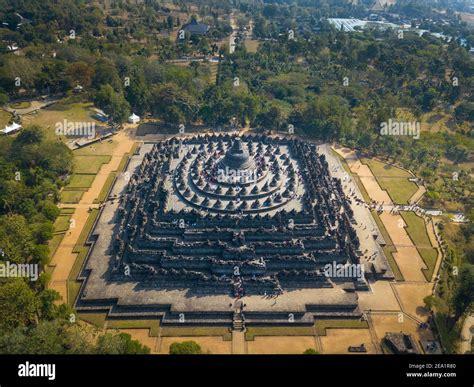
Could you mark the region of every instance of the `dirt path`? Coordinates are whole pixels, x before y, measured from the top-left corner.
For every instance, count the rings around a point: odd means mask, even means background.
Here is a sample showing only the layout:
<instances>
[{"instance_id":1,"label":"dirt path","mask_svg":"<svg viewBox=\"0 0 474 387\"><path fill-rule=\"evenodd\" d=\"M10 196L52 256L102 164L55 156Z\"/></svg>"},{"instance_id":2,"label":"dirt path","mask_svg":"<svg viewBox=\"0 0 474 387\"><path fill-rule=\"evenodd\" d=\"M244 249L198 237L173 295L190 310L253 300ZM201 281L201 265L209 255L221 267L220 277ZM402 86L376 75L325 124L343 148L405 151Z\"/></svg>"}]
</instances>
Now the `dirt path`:
<instances>
[{"instance_id":1,"label":"dirt path","mask_svg":"<svg viewBox=\"0 0 474 387\"><path fill-rule=\"evenodd\" d=\"M67 283L69 275L78 254L72 251L89 216L89 208L98 208L97 204L92 203L98 197L110 173L118 168L123 156L131 150L134 142L133 138L128 132L122 131L117 134L114 139L119 143L113 151L110 162L102 166L88 191L84 193L83 197L77 205L71 204L64 205L60 204L60 207L76 208L71 218L74 222L74 227L67 231L56 252L53 257L49 266L53 267L50 281L49 288L58 291L62 298L63 303L68 301Z\"/></svg>"},{"instance_id":2,"label":"dirt path","mask_svg":"<svg viewBox=\"0 0 474 387\"><path fill-rule=\"evenodd\" d=\"M40 100L33 100L28 102L30 102L30 106L26 108L21 109L17 108L16 109L9 106L5 107L5 110L11 113L15 112L20 115L26 115L38 110L42 109L57 102L61 100L61 98L50 98L44 101Z\"/></svg>"},{"instance_id":3,"label":"dirt path","mask_svg":"<svg viewBox=\"0 0 474 387\"><path fill-rule=\"evenodd\" d=\"M418 185L418 189L414 194L409 200L408 202L411 203L418 203L426 192L426 191L425 187L420 185L419 187Z\"/></svg>"}]
</instances>

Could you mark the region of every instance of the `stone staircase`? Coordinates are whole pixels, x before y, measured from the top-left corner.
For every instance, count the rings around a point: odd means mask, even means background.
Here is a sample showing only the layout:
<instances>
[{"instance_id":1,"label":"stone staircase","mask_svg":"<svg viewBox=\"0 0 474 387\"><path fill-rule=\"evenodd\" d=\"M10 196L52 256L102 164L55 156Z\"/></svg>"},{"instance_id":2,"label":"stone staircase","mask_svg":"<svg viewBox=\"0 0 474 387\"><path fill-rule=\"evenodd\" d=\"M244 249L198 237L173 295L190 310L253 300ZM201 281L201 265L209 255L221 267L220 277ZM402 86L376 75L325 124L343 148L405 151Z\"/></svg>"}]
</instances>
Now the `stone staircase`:
<instances>
[{"instance_id":1,"label":"stone staircase","mask_svg":"<svg viewBox=\"0 0 474 387\"><path fill-rule=\"evenodd\" d=\"M234 312L233 317L233 330L238 331L244 331L245 329L245 322L244 317L242 312Z\"/></svg>"}]
</instances>

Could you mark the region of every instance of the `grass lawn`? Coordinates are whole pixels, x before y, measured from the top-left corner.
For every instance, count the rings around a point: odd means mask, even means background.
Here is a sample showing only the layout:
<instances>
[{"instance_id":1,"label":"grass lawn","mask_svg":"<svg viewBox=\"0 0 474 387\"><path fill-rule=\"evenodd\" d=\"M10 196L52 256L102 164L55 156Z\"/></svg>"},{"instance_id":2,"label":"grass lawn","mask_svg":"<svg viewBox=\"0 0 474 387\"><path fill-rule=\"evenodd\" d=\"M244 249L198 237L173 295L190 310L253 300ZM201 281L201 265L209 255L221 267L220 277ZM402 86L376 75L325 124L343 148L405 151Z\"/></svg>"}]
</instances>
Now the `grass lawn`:
<instances>
[{"instance_id":1,"label":"grass lawn","mask_svg":"<svg viewBox=\"0 0 474 387\"><path fill-rule=\"evenodd\" d=\"M245 339L248 341L253 341L256 336L315 336L315 331L313 326L304 327L298 326L294 327L248 327L245 333Z\"/></svg>"},{"instance_id":2,"label":"grass lawn","mask_svg":"<svg viewBox=\"0 0 474 387\"><path fill-rule=\"evenodd\" d=\"M393 255L397 251L395 247L393 246L385 246L384 248L383 246L383 251L391 268L394 275L395 280L398 281L404 281L404 278Z\"/></svg>"},{"instance_id":3,"label":"grass lawn","mask_svg":"<svg viewBox=\"0 0 474 387\"><path fill-rule=\"evenodd\" d=\"M69 215L59 215L54 224L54 232L57 233L63 233L67 231L69 229L71 216Z\"/></svg>"},{"instance_id":4,"label":"grass lawn","mask_svg":"<svg viewBox=\"0 0 474 387\"><path fill-rule=\"evenodd\" d=\"M177 337L196 336L222 336L226 340L231 340L231 334L227 327L185 327L181 328L177 327L162 327L161 333L161 337Z\"/></svg>"},{"instance_id":5,"label":"grass lawn","mask_svg":"<svg viewBox=\"0 0 474 387\"><path fill-rule=\"evenodd\" d=\"M52 239L48 242L48 246L50 251L49 254L49 259L51 259L54 255L60 244L64 236L64 233L60 234L53 235Z\"/></svg>"},{"instance_id":6,"label":"grass lawn","mask_svg":"<svg viewBox=\"0 0 474 387\"><path fill-rule=\"evenodd\" d=\"M89 249L85 244L87 238L98 215L99 211L97 209L93 209L90 214L73 249L73 252L78 254L76 258L69 274L67 286L68 292L68 303L72 305L77 297L80 289L81 283L77 279ZM88 320L91 316L87 315L83 320L87 321L99 326L104 325L98 325L97 321L93 322ZM105 314L104 319L105 321Z\"/></svg>"},{"instance_id":7,"label":"grass lawn","mask_svg":"<svg viewBox=\"0 0 474 387\"><path fill-rule=\"evenodd\" d=\"M70 122L86 122L95 123L96 126L101 126L104 124L91 117L94 113L91 109L94 107L93 103L88 103L82 102L78 103L64 104L60 103L54 104L38 111L37 113L29 115L23 117L23 126L32 125L37 125L43 128L44 132L47 137L56 137L55 131L56 127L56 123L66 120Z\"/></svg>"},{"instance_id":8,"label":"grass lawn","mask_svg":"<svg viewBox=\"0 0 474 387\"><path fill-rule=\"evenodd\" d=\"M251 39L248 39L244 41L245 49L246 47L247 52L252 53L256 53L258 49L259 43L259 41Z\"/></svg>"},{"instance_id":9,"label":"grass lawn","mask_svg":"<svg viewBox=\"0 0 474 387\"><path fill-rule=\"evenodd\" d=\"M82 247L78 249L79 252L76 258L69 274L69 280L77 280L78 277L83 264L87 255L89 248L87 247Z\"/></svg>"},{"instance_id":10,"label":"grass lawn","mask_svg":"<svg viewBox=\"0 0 474 387\"><path fill-rule=\"evenodd\" d=\"M61 191L61 203L78 204L81 199L84 193L84 191L76 190L65 190Z\"/></svg>"},{"instance_id":11,"label":"grass lawn","mask_svg":"<svg viewBox=\"0 0 474 387\"><path fill-rule=\"evenodd\" d=\"M98 327L101 328L104 326L106 315L105 313L100 314L98 313L82 313L78 314L78 316L81 320L85 321Z\"/></svg>"},{"instance_id":12,"label":"grass lawn","mask_svg":"<svg viewBox=\"0 0 474 387\"><path fill-rule=\"evenodd\" d=\"M67 186L69 190L69 188L89 188L92 184L96 176L96 174L75 174L77 173L73 174Z\"/></svg>"},{"instance_id":13,"label":"grass lawn","mask_svg":"<svg viewBox=\"0 0 474 387\"><path fill-rule=\"evenodd\" d=\"M74 214L75 210L74 208L61 208L60 213L60 215L70 215Z\"/></svg>"},{"instance_id":14,"label":"grass lawn","mask_svg":"<svg viewBox=\"0 0 474 387\"><path fill-rule=\"evenodd\" d=\"M73 252L78 253L80 253L82 248L83 248L87 239L96 220L99 213L99 209L92 209L92 210L83 228L79 237L73 250Z\"/></svg>"},{"instance_id":15,"label":"grass lawn","mask_svg":"<svg viewBox=\"0 0 474 387\"><path fill-rule=\"evenodd\" d=\"M73 151L74 157L81 156L103 156L112 155L114 150L118 144L117 140L110 138L106 140L101 142L96 142L92 144L82 147Z\"/></svg>"},{"instance_id":16,"label":"grass lawn","mask_svg":"<svg viewBox=\"0 0 474 387\"><path fill-rule=\"evenodd\" d=\"M117 168L116 172L120 173L123 172L127 164L128 159L130 158L130 154L128 153L126 153L122 158L120 162L118 167ZM135 149L134 147L132 150L132 152L134 148ZM134 146L135 148L135 145ZM133 156L133 153L132 154Z\"/></svg>"},{"instance_id":17,"label":"grass lawn","mask_svg":"<svg viewBox=\"0 0 474 387\"><path fill-rule=\"evenodd\" d=\"M386 190L393 202L397 204L408 204L411 197L415 194L418 189L416 184L407 180L403 178L393 178L377 177L377 180L382 189Z\"/></svg>"},{"instance_id":18,"label":"grass lawn","mask_svg":"<svg viewBox=\"0 0 474 387\"><path fill-rule=\"evenodd\" d=\"M433 247L430 240L427 232L426 225L424 219L412 212L408 212L402 211L400 213L405 223L407 232L415 245L420 248L429 248Z\"/></svg>"},{"instance_id":19,"label":"grass lawn","mask_svg":"<svg viewBox=\"0 0 474 387\"><path fill-rule=\"evenodd\" d=\"M372 172L376 177L384 177L397 178L395 177L402 178L411 178L412 176L410 173L402 169L387 164L374 159L369 159L365 158L361 160L364 164L368 165Z\"/></svg>"},{"instance_id":20,"label":"grass lawn","mask_svg":"<svg viewBox=\"0 0 474 387\"><path fill-rule=\"evenodd\" d=\"M326 329L368 329L369 327L367 321L355 320L315 320L315 330L318 335L326 335Z\"/></svg>"},{"instance_id":21,"label":"grass lawn","mask_svg":"<svg viewBox=\"0 0 474 387\"><path fill-rule=\"evenodd\" d=\"M434 248L418 248L418 252L419 252L423 260L427 266L427 270L423 269L423 274L424 274L427 281L431 281L433 275L437 260L438 256L438 250Z\"/></svg>"},{"instance_id":22,"label":"grass lawn","mask_svg":"<svg viewBox=\"0 0 474 387\"><path fill-rule=\"evenodd\" d=\"M159 336L160 320L107 320L107 329L150 329L150 336L155 337Z\"/></svg>"},{"instance_id":23,"label":"grass lawn","mask_svg":"<svg viewBox=\"0 0 474 387\"><path fill-rule=\"evenodd\" d=\"M106 155L88 156L79 156L74 151L73 171L77 174L97 174L102 166L102 165L110 162L111 156Z\"/></svg>"},{"instance_id":24,"label":"grass lawn","mask_svg":"<svg viewBox=\"0 0 474 387\"><path fill-rule=\"evenodd\" d=\"M434 271L438 255L438 251L432 245L428 235L425 222L423 219L412 212L402 212L400 213L405 223L407 232L412 241L415 245L419 253L428 268L422 271L428 281L430 282Z\"/></svg>"},{"instance_id":25,"label":"grass lawn","mask_svg":"<svg viewBox=\"0 0 474 387\"><path fill-rule=\"evenodd\" d=\"M415 194L419 187L414 183L409 181L408 179L413 177L411 174L404 170L381 162L373 159L363 159L360 161L369 166L377 181L381 188L387 191L387 192L395 204L407 204L410 198Z\"/></svg>"},{"instance_id":26,"label":"grass lawn","mask_svg":"<svg viewBox=\"0 0 474 387\"><path fill-rule=\"evenodd\" d=\"M80 290L81 284L81 282L77 281L68 280L67 283L67 298L68 296L67 303L71 306L73 306L75 301L76 300Z\"/></svg>"},{"instance_id":27,"label":"grass lawn","mask_svg":"<svg viewBox=\"0 0 474 387\"><path fill-rule=\"evenodd\" d=\"M2 110L0 110L0 129L4 129L5 126L7 126L12 116L9 112Z\"/></svg>"},{"instance_id":28,"label":"grass lawn","mask_svg":"<svg viewBox=\"0 0 474 387\"><path fill-rule=\"evenodd\" d=\"M94 203L99 203L105 201L107 198L108 194L117 175L117 172L113 172L108 175L108 176L106 181L100 192L98 197L94 200Z\"/></svg>"},{"instance_id":29,"label":"grass lawn","mask_svg":"<svg viewBox=\"0 0 474 387\"><path fill-rule=\"evenodd\" d=\"M10 108L15 109L26 109L30 107L31 107L31 103L28 101L20 101L22 102L18 102L10 104Z\"/></svg>"}]
</instances>

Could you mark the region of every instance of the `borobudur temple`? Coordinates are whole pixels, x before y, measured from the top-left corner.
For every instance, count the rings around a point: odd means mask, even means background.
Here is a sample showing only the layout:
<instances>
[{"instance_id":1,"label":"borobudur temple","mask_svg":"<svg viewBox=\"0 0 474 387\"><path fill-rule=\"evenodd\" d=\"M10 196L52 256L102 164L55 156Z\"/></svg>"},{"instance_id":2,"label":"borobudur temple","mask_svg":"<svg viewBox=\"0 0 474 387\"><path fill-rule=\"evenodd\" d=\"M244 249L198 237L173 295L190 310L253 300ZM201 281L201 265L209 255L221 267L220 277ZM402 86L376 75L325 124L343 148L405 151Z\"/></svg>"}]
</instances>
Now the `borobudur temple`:
<instances>
[{"instance_id":1,"label":"borobudur temple","mask_svg":"<svg viewBox=\"0 0 474 387\"><path fill-rule=\"evenodd\" d=\"M351 199L344 192L342 179L332 175L327 147L323 153L315 144L292 138L282 138L259 135L206 134L183 138L174 137L157 143L144 143L130 160L126 170L115 182L106 205L102 208L88 241L91 247L80 276L82 284L75 306L79 312L108 312L108 318L159 318L163 324L180 324L231 325L237 299L244 301L246 324L312 324L315 318L360 317L356 292L368 290L368 280L391 276L379 244L377 231L361 248L361 234L355 227L359 221ZM361 260L370 248L381 258L376 261ZM340 275L349 268L359 269L348 275Z\"/></svg>"}]
</instances>

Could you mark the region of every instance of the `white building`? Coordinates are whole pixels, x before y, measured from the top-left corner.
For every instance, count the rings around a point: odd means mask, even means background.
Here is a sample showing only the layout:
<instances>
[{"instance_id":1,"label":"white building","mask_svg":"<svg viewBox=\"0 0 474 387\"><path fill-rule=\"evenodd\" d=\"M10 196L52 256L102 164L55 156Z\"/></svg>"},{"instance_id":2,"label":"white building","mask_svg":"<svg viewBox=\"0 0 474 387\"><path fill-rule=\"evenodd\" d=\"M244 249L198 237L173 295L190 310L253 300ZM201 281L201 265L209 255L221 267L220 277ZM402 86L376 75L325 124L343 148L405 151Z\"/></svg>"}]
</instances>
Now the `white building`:
<instances>
[{"instance_id":1,"label":"white building","mask_svg":"<svg viewBox=\"0 0 474 387\"><path fill-rule=\"evenodd\" d=\"M21 130L22 126L16 123L12 123L11 125L7 125L4 129L0 130L0 133L4 135L7 135L15 133Z\"/></svg>"},{"instance_id":2,"label":"white building","mask_svg":"<svg viewBox=\"0 0 474 387\"><path fill-rule=\"evenodd\" d=\"M134 113L128 118L128 122L133 124L137 124L140 120L140 117Z\"/></svg>"}]
</instances>

